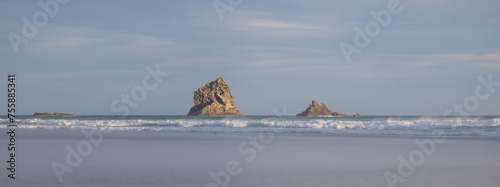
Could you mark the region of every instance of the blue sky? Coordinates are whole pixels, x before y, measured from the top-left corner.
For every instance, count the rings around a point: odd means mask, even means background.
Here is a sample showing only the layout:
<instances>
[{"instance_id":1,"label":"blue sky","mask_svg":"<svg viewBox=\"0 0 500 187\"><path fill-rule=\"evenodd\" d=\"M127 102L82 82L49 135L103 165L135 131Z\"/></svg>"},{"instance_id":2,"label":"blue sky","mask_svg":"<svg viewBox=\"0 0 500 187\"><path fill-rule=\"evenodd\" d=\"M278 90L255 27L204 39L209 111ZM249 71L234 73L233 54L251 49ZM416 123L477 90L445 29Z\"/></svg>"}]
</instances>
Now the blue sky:
<instances>
[{"instance_id":1,"label":"blue sky","mask_svg":"<svg viewBox=\"0 0 500 187\"><path fill-rule=\"evenodd\" d=\"M324 103L333 111L351 114L358 113L368 115L440 115L455 104L462 104L468 96L473 96L476 87L481 84L477 77L492 75L494 81L500 81L500 1L486 0L471 1L463 0L400 0L401 13L392 15L388 26L380 28L379 34L371 38L369 45L352 55L352 61L348 64L339 46L343 42L354 45L355 28L364 28L366 24L375 20L369 12L387 10L388 0L340 0L336 1L318 0L310 1L288 0L242 0L241 4L231 6L227 0L219 0L234 10L224 12L222 22L211 0L199 1L71 1L62 5L53 17L48 16L48 24L38 27L38 32L25 44L20 44L16 54L9 40L9 32L22 36L23 16L33 23L33 15L43 10L37 1L2 0L0 8L0 50L1 62L0 98L6 98L7 73L16 73L18 80L18 114L30 114L37 112L66 112L78 114L117 114L111 110L111 103L123 94L130 94L134 87L141 86L143 77L148 74L146 66L154 67L159 63L161 71L170 73L155 89L147 91L147 97L130 110L130 114L173 115L186 115L193 104L193 91L222 76L229 85L237 106L246 115L272 115L273 108L282 111L285 106L288 114L300 113L314 100ZM471 114L482 115L500 115L500 86L487 99L480 101ZM6 107L6 99L1 99L0 104Z\"/></svg>"}]
</instances>

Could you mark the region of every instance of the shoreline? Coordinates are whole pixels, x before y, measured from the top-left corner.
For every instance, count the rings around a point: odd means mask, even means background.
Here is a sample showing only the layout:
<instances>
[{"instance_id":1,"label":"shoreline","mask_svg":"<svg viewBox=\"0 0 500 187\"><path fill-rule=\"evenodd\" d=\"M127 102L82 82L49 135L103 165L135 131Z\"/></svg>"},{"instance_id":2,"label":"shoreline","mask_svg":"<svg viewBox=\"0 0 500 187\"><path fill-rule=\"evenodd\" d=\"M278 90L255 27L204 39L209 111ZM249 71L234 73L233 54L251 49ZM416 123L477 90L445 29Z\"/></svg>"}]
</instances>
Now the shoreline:
<instances>
[{"instance_id":1,"label":"shoreline","mask_svg":"<svg viewBox=\"0 0 500 187\"><path fill-rule=\"evenodd\" d=\"M0 176L0 182L9 186L96 186L218 186L221 181L228 186L361 186L389 186L384 174L389 172L403 178L405 182L397 182L396 186L466 186L477 185L477 181L481 181L485 186L500 183L500 179L495 175L500 172L499 153L500 139L470 138L447 138L445 142L435 141L433 146L424 143L432 140L428 138L408 137L335 136L271 134L248 133L240 134L182 132L184 133L169 133L149 131L115 131L101 134L93 129L18 129L16 138L17 154L16 180L11 180L5 175ZM397 172L402 158L411 164L414 152L421 152L425 155L408 176ZM6 152L1 151L0 160L7 160ZM414 140L422 141L427 147L421 148ZM9 141L5 136L0 136L0 143ZM61 182L54 167L54 162L58 166ZM434 146L432 153L427 156L427 151ZM72 170L62 170L63 165Z\"/></svg>"},{"instance_id":2,"label":"shoreline","mask_svg":"<svg viewBox=\"0 0 500 187\"><path fill-rule=\"evenodd\" d=\"M25 128L18 126L15 128L26 132L30 132L29 135L33 135L33 132L37 131L42 133L61 131L61 132L81 134L82 130L97 130L105 132L109 132L126 137L128 136L137 137L146 134L162 137L169 136L189 136L193 135L206 136L239 136L256 135L260 133L271 133L275 136L282 137L309 137L352 138L384 138L413 139L417 138L421 139L432 138L432 135L404 135L396 134L398 135L386 134L344 134L322 133L316 133L300 132L296 133L284 132L272 132L268 131L254 132L212 132L190 131L159 131L147 129L139 130L135 129L131 130L123 130L119 129L111 130L104 130L101 128L82 128L82 127L67 129L69 128L55 128L51 129L31 128ZM462 139L467 140L500 140L500 137L476 136L468 136L462 135L460 136L442 136L447 139L454 139L458 140ZM5 127L0 127L0 129L9 129L6 125Z\"/></svg>"}]
</instances>

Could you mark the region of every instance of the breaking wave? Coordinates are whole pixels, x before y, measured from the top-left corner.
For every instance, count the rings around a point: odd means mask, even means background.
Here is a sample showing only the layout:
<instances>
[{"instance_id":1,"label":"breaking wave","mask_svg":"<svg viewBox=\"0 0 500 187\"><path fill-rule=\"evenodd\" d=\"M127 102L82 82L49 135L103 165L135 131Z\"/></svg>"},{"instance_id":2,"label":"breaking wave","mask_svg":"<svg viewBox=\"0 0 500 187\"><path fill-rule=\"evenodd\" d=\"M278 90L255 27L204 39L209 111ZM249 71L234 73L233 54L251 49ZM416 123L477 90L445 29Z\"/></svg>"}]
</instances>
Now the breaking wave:
<instances>
[{"instance_id":1,"label":"breaking wave","mask_svg":"<svg viewBox=\"0 0 500 187\"><path fill-rule=\"evenodd\" d=\"M26 116L18 118L16 122L19 128L58 129L80 129L97 128L105 130L140 130L174 132L217 132L240 133L265 132L288 133L311 133L353 135L411 135L428 136L432 135L432 131L439 130L443 131L446 136L471 136L500 137L500 117L492 116L462 117L437 117L415 116L366 116L359 118L348 117L344 118L310 118L286 116L275 117L271 116L252 116L233 118L219 118L176 116L131 116L123 119L117 116L85 116L61 118L37 117ZM0 128L6 128L9 123L6 118L1 118L0 123Z\"/></svg>"}]
</instances>

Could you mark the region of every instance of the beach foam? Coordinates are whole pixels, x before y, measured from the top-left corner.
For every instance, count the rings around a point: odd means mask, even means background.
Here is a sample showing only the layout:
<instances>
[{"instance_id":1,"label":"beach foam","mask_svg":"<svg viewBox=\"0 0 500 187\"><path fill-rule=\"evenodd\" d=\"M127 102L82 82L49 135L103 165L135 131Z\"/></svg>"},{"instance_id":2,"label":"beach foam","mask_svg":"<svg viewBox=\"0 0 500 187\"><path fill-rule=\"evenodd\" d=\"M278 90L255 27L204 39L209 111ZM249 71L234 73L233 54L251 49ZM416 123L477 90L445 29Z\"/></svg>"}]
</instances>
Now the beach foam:
<instances>
[{"instance_id":1,"label":"beach foam","mask_svg":"<svg viewBox=\"0 0 500 187\"><path fill-rule=\"evenodd\" d=\"M500 137L500 117L486 117L482 116L470 117L438 117L416 116L370 116L359 118L305 118L285 116L280 117L266 116L254 116L234 118L212 118L177 116L134 116L125 118L121 118L116 116L79 116L81 117L61 118L52 118L26 117L18 119L18 128L46 129L77 129L98 128L108 130L140 130L174 132L221 132L238 133L261 132L292 133L311 133L334 134L351 135L349 134L366 135L409 135L430 136L433 130L442 130L447 136L473 136ZM0 120L0 127L5 128L8 123L7 119L4 118Z\"/></svg>"},{"instance_id":2,"label":"beach foam","mask_svg":"<svg viewBox=\"0 0 500 187\"><path fill-rule=\"evenodd\" d=\"M397 182L396 186L497 186L500 182L498 175L500 171L500 152L498 148L500 138L448 138L443 142L435 143L434 151L425 157L422 164L413 165L414 172L403 176L399 170L402 157L412 164L412 154L421 149L414 141L431 141L425 137L403 137L335 136L317 136L313 134L304 134L299 136L292 134L275 134L272 139L267 138L265 144L257 138L259 133L237 134L215 133L170 133L146 131L116 131L93 138L101 138L102 142L88 150L88 154L82 154L78 164L70 166L67 159L71 149L73 154L87 150L78 148L90 139L79 129L18 129L20 133L19 142L18 163L16 180L12 180L5 175L0 179L1 186L95 186L99 187L118 186L168 186L201 187L211 183L218 183L210 173L214 173L228 186L271 186L275 187L294 186L366 186L386 187L390 186L384 175L387 171L404 177L404 181ZM72 168L71 172L61 173L61 182L52 166L55 161ZM221 175L228 171L228 163L236 163L241 172L226 178ZM0 136L0 142L8 142L7 136ZM7 160L7 154L0 154L0 159Z\"/></svg>"}]
</instances>

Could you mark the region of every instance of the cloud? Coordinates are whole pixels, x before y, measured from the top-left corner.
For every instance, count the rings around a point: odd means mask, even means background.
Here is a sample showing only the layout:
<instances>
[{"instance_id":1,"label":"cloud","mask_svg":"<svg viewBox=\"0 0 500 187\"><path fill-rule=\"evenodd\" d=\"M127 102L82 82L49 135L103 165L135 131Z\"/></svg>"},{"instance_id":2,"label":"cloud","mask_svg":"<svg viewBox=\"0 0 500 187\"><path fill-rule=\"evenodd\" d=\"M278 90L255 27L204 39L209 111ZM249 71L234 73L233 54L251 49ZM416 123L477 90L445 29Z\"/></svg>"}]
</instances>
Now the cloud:
<instances>
[{"instance_id":1,"label":"cloud","mask_svg":"<svg viewBox=\"0 0 500 187\"><path fill-rule=\"evenodd\" d=\"M45 54L50 53L54 54L74 53L78 53L83 51L106 52L110 53L114 52L127 53L131 53L136 55L143 54L149 54L157 52L160 50L177 51L178 47L175 43L165 38L156 37L142 34L138 34L103 30L90 28L71 26L60 26L52 25L43 32L46 34L38 36L34 41L27 44L27 51L33 53L41 53Z\"/></svg>"},{"instance_id":2,"label":"cloud","mask_svg":"<svg viewBox=\"0 0 500 187\"><path fill-rule=\"evenodd\" d=\"M240 23L239 26L242 26L246 28L267 29L288 30L309 30L324 29L328 29L324 26L321 26L308 24L298 23L293 23L289 21L279 20L271 20L259 19L255 19L253 20L249 20L245 22Z\"/></svg>"},{"instance_id":3,"label":"cloud","mask_svg":"<svg viewBox=\"0 0 500 187\"><path fill-rule=\"evenodd\" d=\"M421 55L420 58L434 59L432 60L437 61L448 63L452 63L457 64L461 63L468 64L473 64L478 66L479 67L491 67L492 64L498 64L496 67L500 67L500 62L499 64L500 59L500 54L488 53L484 54L476 53L465 53L461 54L449 54L427 55Z\"/></svg>"},{"instance_id":4,"label":"cloud","mask_svg":"<svg viewBox=\"0 0 500 187\"><path fill-rule=\"evenodd\" d=\"M294 37L318 37L318 33L327 33L330 26L324 23L325 19L312 19L310 15L300 17L297 15L286 17L281 16L279 11L271 12L258 11L254 10L240 8L235 10L234 9L234 14L229 14L226 16L232 16L231 19L227 19L222 23L212 23L208 26L216 30L221 31L219 34L224 37L229 38L236 36L245 36L245 38L252 40L272 37L274 39L280 39Z\"/></svg>"},{"instance_id":5,"label":"cloud","mask_svg":"<svg viewBox=\"0 0 500 187\"><path fill-rule=\"evenodd\" d=\"M239 22L232 28L235 30L244 32L250 34L259 36L274 37L315 37L314 33L318 33L319 30L326 30L327 27L320 25L316 25L293 22L286 20L274 20L254 19L250 19L243 22Z\"/></svg>"}]
</instances>

